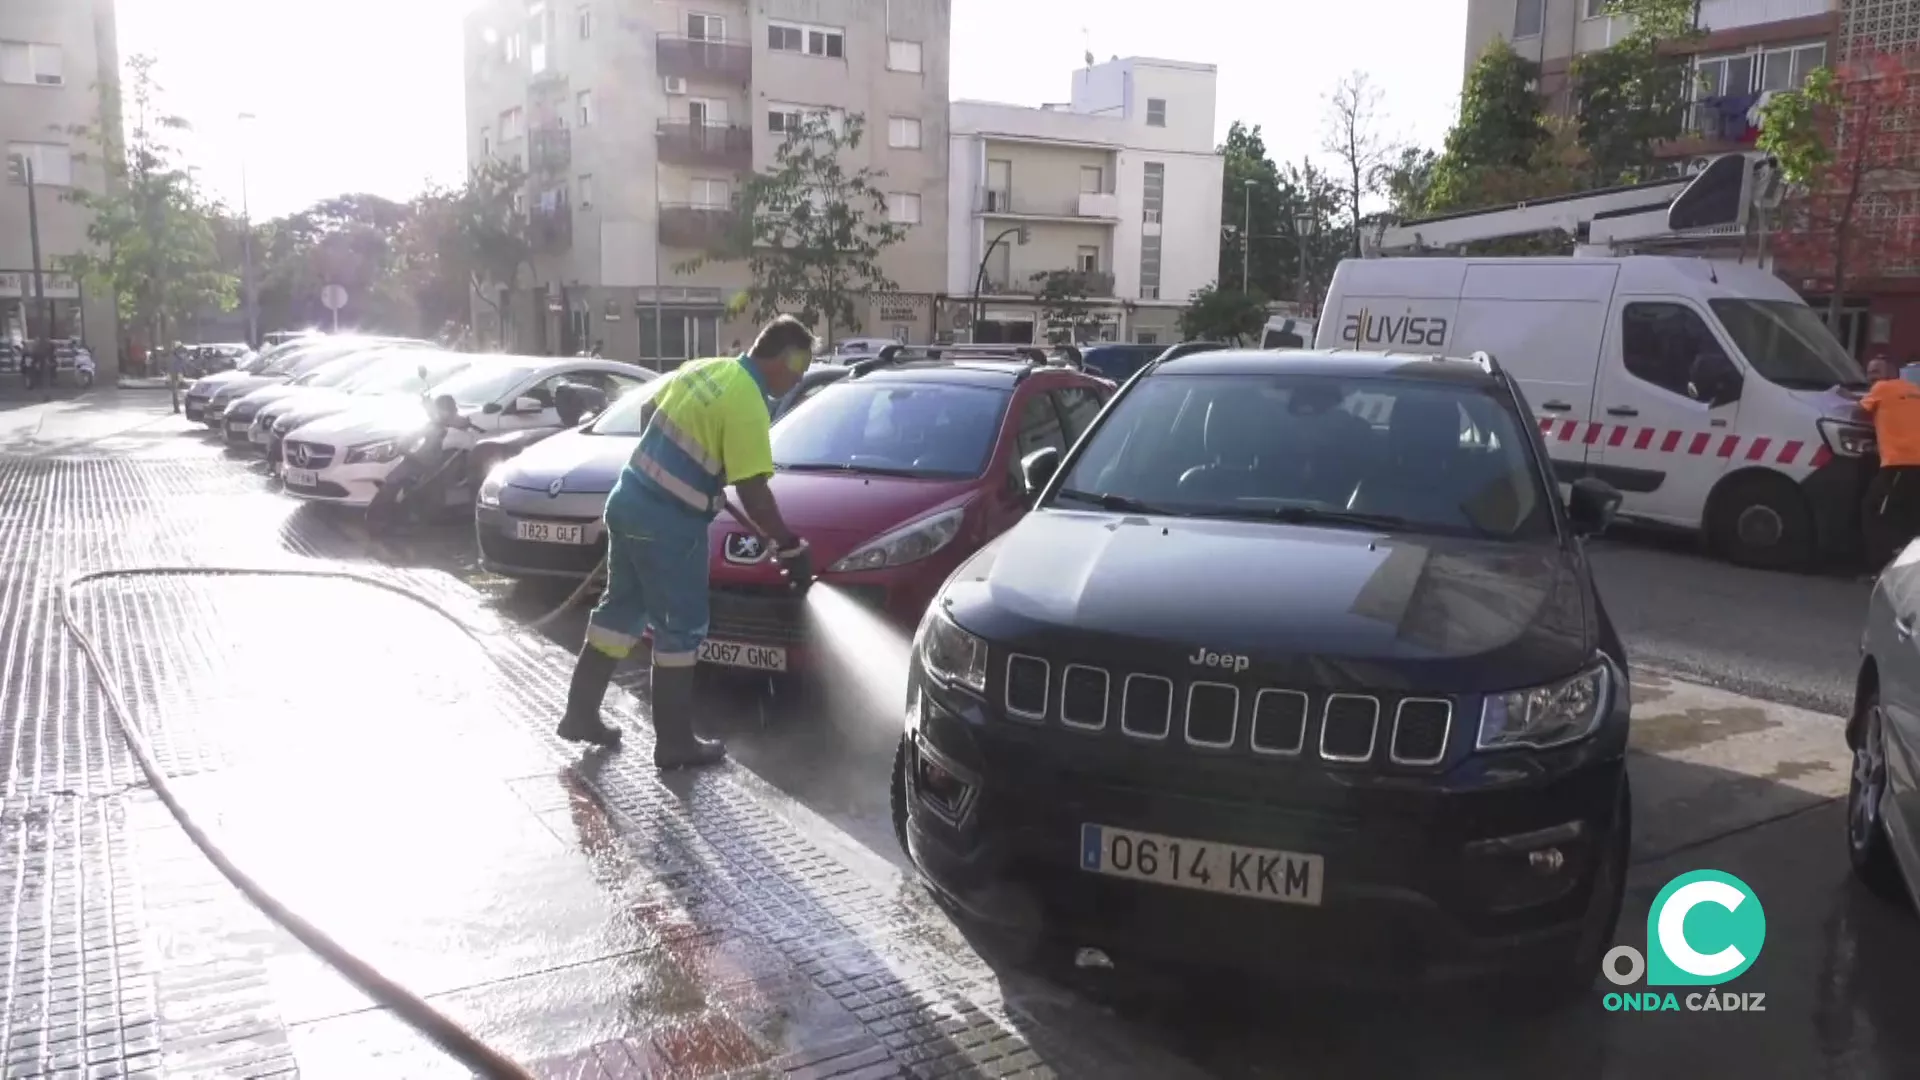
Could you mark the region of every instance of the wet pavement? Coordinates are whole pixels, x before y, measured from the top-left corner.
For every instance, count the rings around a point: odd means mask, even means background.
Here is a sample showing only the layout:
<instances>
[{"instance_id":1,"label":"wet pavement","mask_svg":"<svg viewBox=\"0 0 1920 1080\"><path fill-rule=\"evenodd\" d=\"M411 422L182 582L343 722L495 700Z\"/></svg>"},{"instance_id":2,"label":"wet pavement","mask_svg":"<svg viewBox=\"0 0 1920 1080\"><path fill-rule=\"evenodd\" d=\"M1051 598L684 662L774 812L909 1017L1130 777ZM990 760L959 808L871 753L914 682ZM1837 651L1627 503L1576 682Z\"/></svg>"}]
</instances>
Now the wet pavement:
<instances>
[{"instance_id":1,"label":"wet pavement","mask_svg":"<svg viewBox=\"0 0 1920 1080\"><path fill-rule=\"evenodd\" d=\"M1747 880L1767 909L1767 948L1730 989L1767 994L1764 1014L1611 1014L1593 999L1551 1017L1520 1015L1490 992L1363 998L1227 984L1170 988L1126 973L1051 981L976 950L901 872L884 809L890 719L830 694L740 679L710 679L705 700L747 768L661 780L646 763L645 721L621 699L628 752L587 756L550 738L578 623L531 636L502 616L550 607L552 590L510 590L471 571L457 529L376 545L340 516L294 507L253 473L141 401L25 421L0 416L0 753L0 1057L5 1075L432 1077L467 1074L254 910L190 845L127 755L81 656L57 629L57 582L77 570L156 563L345 567L416 591L447 611L360 582L187 576L89 582L74 593L81 628L100 639L179 796L251 874L331 935L542 1076L849 1075L1290 1076L1910 1076L1920 1072L1920 1032L1903 1023L1910 972L1920 969L1920 923L1852 885L1842 844L1846 757L1835 718L1642 674L1635 689L1636 864L1617 940L1643 947L1647 904L1675 873L1712 866Z\"/></svg>"}]
</instances>

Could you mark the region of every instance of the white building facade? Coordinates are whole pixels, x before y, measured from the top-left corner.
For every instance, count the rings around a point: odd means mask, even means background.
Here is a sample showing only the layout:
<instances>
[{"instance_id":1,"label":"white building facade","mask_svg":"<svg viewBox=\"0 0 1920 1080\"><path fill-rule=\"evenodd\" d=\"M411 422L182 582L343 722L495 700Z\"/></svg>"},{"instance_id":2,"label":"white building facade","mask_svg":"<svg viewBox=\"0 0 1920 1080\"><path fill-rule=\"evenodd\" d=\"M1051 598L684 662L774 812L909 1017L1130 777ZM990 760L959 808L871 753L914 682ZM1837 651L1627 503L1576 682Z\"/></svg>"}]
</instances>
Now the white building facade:
<instances>
[{"instance_id":1,"label":"white building facade","mask_svg":"<svg viewBox=\"0 0 1920 1080\"><path fill-rule=\"evenodd\" d=\"M1074 72L1070 103L1037 107L959 100L951 106L948 189L947 300L941 319L945 338L986 342L1043 342L1071 335L1082 340L1161 342L1178 340L1177 318L1194 292L1214 282L1218 267L1224 161L1215 148L1216 69L1211 65L1130 56Z\"/></svg>"}]
</instances>

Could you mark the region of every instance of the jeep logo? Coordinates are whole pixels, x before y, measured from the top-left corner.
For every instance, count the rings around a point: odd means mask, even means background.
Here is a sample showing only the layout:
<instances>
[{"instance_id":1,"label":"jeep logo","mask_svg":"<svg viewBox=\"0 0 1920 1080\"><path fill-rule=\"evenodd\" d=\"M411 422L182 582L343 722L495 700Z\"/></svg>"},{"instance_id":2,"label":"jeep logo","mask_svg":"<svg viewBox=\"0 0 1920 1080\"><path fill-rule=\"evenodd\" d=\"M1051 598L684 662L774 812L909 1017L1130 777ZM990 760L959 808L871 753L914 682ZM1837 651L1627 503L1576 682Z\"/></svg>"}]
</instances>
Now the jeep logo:
<instances>
[{"instance_id":1,"label":"jeep logo","mask_svg":"<svg viewBox=\"0 0 1920 1080\"><path fill-rule=\"evenodd\" d=\"M1250 658L1244 655L1217 653L1201 648L1188 658L1189 663L1198 666L1229 670L1237 673L1245 671L1250 666Z\"/></svg>"}]
</instances>

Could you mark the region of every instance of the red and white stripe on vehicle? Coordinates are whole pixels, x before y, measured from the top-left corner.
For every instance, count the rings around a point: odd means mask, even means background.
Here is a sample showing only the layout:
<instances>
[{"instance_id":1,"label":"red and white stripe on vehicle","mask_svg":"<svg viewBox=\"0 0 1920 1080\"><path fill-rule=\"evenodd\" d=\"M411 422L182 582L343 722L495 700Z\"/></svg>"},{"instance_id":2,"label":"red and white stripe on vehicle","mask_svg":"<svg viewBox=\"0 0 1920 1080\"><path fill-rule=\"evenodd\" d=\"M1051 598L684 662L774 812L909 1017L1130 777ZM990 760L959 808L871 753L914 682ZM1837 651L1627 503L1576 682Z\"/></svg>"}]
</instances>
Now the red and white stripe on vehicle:
<instances>
[{"instance_id":1,"label":"red and white stripe on vehicle","mask_svg":"<svg viewBox=\"0 0 1920 1080\"><path fill-rule=\"evenodd\" d=\"M1540 432L1547 441L1623 447L1664 454L1728 458L1746 462L1817 469L1828 463L1833 453L1819 440L1786 440L1765 436L1747 436L1567 420L1549 416L1538 418Z\"/></svg>"}]
</instances>

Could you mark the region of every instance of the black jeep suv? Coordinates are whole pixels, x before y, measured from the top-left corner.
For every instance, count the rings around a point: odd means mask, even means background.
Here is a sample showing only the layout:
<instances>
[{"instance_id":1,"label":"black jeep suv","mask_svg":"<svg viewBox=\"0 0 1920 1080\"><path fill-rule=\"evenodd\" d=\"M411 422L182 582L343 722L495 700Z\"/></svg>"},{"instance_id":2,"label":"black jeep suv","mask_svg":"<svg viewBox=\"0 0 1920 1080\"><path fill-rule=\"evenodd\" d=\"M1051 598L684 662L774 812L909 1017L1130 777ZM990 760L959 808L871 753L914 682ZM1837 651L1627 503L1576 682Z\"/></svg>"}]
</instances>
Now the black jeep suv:
<instances>
[{"instance_id":1,"label":"black jeep suv","mask_svg":"<svg viewBox=\"0 0 1920 1080\"><path fill-rule=\"evenodd\" d=\"M1365 984L1497 973L1561 990L1591 985L1619 912L1629 840L1627 659L1591 580L1580 537L1606 527L1620 496L1598 480L1579 479L1563 503L1527 404L1496 362L1351 351L1204 352L1153 363L1113 400L1064 460L1047 448L1022 461L1035 512L954 572L915 635L905 733L893 777L893 814L900 838L928 883L965 914L1125 958Z\"/></svg>"}]
</instances>

